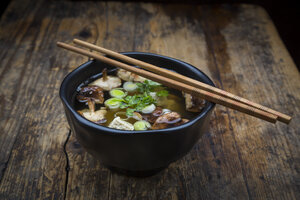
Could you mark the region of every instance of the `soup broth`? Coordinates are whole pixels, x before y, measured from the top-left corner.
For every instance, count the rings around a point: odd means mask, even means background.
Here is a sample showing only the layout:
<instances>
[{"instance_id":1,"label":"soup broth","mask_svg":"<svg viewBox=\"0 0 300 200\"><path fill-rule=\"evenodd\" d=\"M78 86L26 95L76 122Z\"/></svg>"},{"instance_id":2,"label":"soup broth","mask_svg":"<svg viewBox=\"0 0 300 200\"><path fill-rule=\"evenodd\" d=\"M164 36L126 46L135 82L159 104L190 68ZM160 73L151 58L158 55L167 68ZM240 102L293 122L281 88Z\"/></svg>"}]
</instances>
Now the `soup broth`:
<instances>
[{"instance_id":1,"label":"soup broth","mask_svg":"<svg viewBox=\"0 0 300 200\"><path fill-rule=\"evenodd\" d=\"M102 111L105 113L104 120L96 122L97 124L109 127L118 116L122 120L134 125L134 130L136 130L136 122L141 121L147 121L148 124L147 129L161 129L155 127L169 128L172 123L179 125L190 120L198 114L197 112L193 112L187 111L186 99L180 91L163 86L155 82L148 80L141 80L137 81L131 80L129 81L124 78L115 71L110 71L110 78L120 77L120 84L119 81L116 88L111 88L110 90L104 89L102 94L105 102L97 103L94 99L85 101L79 101L78 95L82 95L82 89L86 87L99 84L101 78L103 82L105 76L107 76L106 72L93 76L80 85L77 89L76 96L74 99L75 109L81 113L93 109L96 111L105 110L108 112ZM135 108L134 106L126 106L131 101L130 97L139 96L143 95L151 100L152 94L157 95L152 98L156 100L150 104L144 104L150 108L150 112L142 112L146 109ZM112 90L115 90L115 93L125 93L125 96L121 98L117 96L117 98L122 99L121 106L117 108L111 108L109 104L107 104L108 100L112 98ZM133 91L127 91L125 86L128 82L134 84L138 85L138 88ZM159 117L164 121L160 122L169 124L165 126L153 126L157 121ZM173 118L166 122L161 116L163 115L167 118L167 112L170 115L174 114ZM173 120L175 114L179 119ZM90 107L91 101L95 107ZM152 120L153 116L155 116L156 121ZM151 110L152 106L156 110ZM140 90L144 87L145 91ZM149 87L149 92L146 88ZM161 93L165 94L158 96ZM133 117L138 116L143 118ZM123 128L113 127L119 129ZM132 75L136 77L138 75ZM151 120L147 119L151 118Z\"/></svg>"}]
</instances>

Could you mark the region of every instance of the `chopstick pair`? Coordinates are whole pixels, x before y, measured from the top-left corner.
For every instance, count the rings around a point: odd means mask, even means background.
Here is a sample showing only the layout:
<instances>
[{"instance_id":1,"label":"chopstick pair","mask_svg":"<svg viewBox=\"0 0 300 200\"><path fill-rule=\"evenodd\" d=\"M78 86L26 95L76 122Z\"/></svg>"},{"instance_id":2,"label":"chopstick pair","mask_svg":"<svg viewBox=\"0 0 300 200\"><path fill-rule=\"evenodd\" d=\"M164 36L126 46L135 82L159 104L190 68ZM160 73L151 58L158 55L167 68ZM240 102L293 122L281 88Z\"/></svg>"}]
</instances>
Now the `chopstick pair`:
<instances>
[{"instance_id":1,"label":"chopstick pair","mask_svg":"<svg viewBox=\"0 0 300 200\"><path fill-rule=\"evenodd\" d=\"M84 47L97 51L131 64L142 67L147 70L138 69L137 68L106 57L65 43L57 42L58 46L77 53L96 59L111 65L116 66L162 84L172 88L181 90L204 99L239 111L264 120L274 123L278 120L287 124L291 121L291 117L284 114L248 100L225 91L201 82L179 74L153 65L115 52L78 39L74 39L73 42Z\"/></svg>"}]
</instances>

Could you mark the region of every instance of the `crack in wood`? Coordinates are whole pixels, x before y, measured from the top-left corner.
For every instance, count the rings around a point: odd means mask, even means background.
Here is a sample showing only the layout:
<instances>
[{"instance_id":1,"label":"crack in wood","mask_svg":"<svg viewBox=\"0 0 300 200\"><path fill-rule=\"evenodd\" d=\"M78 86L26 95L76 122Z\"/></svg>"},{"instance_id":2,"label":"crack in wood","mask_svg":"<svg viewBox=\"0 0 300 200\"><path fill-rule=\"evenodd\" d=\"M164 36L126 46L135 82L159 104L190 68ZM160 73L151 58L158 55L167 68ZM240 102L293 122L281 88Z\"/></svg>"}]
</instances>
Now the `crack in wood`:
<instances>
[{"instance_id":1,"label":"crack in wood","mask_svg":"<svg viewBox=\"0 0 300 200\"><path fill-rule=\"evenodd\" d=\"M0 176L0 185L1 185L3 177L4 177L5 172L7 168L8 163L11 156L10 154L9 157L7 161L0 165L2 166L0 168L2 168Z\"/></svg>"},{"instance_id":2,"label":"crack in wood","mask_svg":"<svg viewBox=\"0 0 300 200\"><path fill-rule=\"evenodd\" d=\"M110 200L111 199L110 195L112 194L110 194L112 183L112 172L108 172L111 173L109 175L109 179L108 186L109 184L108 191L108 198L106 199Z\"/></svg>"},{"instance_id":3,"label":"crack in wood","mask_svg":"<svg viewBox=\"0 0 300 200\"><path fill-rule=\"evenodd\" d=\"M68 182L69 177L70 165L69 158L66 148L67 144L69 141L71 134L71 130L69 130L66 140L63 146L63 150L66 158L66 165L65 169L66 173L65 183L64 194L64 199L66 199L67 192Z\"/></svg>"},{"instance_id":4,"label":"crack in wood","mask_svg":"<svg viewBox=\"0 0 300 200\"><path fill-rule=\"evenodd\" d=\"M182 173L179 171L181 170L177 170L177 174L179 179L179 185L180 191L182 195L182 199L187 199L187 193L188 195L186 184L185 178L184 178Z\"/></svg>"}]
</instances>

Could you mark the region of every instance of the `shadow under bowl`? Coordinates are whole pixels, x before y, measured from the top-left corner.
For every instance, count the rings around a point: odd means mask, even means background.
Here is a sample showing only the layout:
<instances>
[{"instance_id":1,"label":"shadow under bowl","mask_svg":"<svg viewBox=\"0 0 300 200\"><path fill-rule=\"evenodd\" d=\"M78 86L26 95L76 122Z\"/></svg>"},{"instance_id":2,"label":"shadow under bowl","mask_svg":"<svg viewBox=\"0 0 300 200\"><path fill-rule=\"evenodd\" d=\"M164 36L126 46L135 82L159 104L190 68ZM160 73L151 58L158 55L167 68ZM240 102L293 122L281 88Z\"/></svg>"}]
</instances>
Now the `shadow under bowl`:
<instances>
[{"instance_id":1,"label":"shadow under bowl","mask_svg":"<svg viewBox=\"0 0 300 200\"><path fill-rule=\"evenodd\" d=\"M202 112L185 124L175 127L157 130L137 131L129 131L113 129L99 125L87 120L77 113L74 107L76 91L78 86L94 75L101 73L105 67L109 71L117 69L97 60L92 60L83 64L67 75L61 84L60 95L71 130L75 135L80 144L91 154L95 157L99 159L101 163L110 168L130 175L150 175L166 167L171 163L182 157L189 152L201 137L207 130L211 113L215 104L208 101ZM134 52L126 52L122 54L168 69L173 70L179 73L210 85L215 86L208 76L193 66L179 60L164 56L150 53Z\"/></svg>"}]
</instances>

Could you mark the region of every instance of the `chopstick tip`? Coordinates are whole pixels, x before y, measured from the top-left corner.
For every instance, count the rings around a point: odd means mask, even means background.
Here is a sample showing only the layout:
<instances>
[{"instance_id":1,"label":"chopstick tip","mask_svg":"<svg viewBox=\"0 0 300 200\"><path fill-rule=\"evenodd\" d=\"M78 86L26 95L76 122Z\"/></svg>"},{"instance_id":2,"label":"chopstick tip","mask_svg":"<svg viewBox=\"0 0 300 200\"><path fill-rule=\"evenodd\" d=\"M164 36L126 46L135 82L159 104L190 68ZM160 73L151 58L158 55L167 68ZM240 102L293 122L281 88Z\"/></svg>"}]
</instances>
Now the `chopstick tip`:
<instances>
[{"instance_id":1,"label":"chopstick tip","mask_svg":"<svg viewBox=\"0 0 300 200\"><path fill-rule=\"evenodd\" d=\"M61 46L62 44L62 42L58 41L56 43L57 46Z\"/></svg>"},{"instance_id":2,"label":"chopstick tip","mask_svg":"<svg viewBox=\"0 0 300 200\"><path fill-rule=\"evenodd\" d=\"M292 118L291 116L285 115L284 116L280 116L279 115L278 120L288 125L290 122Z\"/></svg>"},{"instance_id":3,"label":"chopstick tip","mask_svg":"<svg viewBox=\"0 0 300 200\"><path fill-rule=\"evenodd\" d=\"M73 41L75 43L79 41L82 41L76 38L74 38Z\"/></svg>"}]
</instances>

